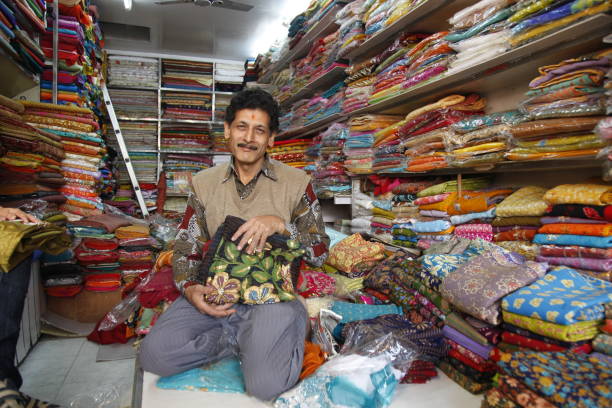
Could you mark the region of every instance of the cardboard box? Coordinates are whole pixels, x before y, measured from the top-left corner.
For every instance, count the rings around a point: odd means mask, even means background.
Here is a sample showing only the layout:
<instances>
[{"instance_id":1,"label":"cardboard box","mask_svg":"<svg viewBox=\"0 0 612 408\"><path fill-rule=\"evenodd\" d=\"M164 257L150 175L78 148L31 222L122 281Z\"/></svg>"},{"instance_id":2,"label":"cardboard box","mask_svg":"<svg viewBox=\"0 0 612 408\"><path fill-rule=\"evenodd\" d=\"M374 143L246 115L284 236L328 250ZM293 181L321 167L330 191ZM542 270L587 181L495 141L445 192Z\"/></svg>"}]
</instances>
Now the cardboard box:
<instances>
[{"instance_id":1,"label":"cardboard box","mask_svg":"<svg viewBox=\"0 0 612 408\"><path fill-rule=\"evenodd\" d=\"M96 323L103 317L116 305L121 301L121 291L117 290L112 292L96 292L84 290L75 296L67 298L47 296L47 309L63 317L83 323Z\"/></svg>"}]
</instances>

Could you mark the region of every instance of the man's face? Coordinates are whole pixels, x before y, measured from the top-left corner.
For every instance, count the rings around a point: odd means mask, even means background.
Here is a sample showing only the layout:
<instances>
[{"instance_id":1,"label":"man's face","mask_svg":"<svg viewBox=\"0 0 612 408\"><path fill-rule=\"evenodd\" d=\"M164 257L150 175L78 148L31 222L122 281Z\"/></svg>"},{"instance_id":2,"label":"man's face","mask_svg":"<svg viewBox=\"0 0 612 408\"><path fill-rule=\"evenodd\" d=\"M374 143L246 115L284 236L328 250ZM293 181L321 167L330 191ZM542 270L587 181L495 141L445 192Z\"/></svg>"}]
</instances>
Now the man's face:
<instances>
[{"instance_id":1,"label":"man's face","mask_svg":"<svg viewBox=\"0 0 612 408\"><path fill-rule=\"evenodd\" d=\"M238 163L249 164L254 164L264 156L268 147L273 147L275 135L271 133L269 126L270 118L266 112L260 109L243 109L236 112L235 120L230 124L225 123L225 136L230 150L234 158Z\"/></svg>"}]
</instances>

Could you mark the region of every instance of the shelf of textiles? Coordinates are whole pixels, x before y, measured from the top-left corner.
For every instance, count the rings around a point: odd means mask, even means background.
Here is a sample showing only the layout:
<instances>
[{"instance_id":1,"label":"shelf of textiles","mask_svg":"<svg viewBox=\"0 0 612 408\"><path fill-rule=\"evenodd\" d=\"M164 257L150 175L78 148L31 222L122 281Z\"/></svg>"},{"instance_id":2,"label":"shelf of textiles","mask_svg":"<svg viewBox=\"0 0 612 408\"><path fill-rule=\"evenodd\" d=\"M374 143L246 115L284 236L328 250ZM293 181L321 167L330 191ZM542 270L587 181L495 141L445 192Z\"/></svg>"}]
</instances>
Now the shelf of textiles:
<instances>
[{"instance_id":1,"label":"shelf of textiles","mask_svg":"<svg viewBox=\"0 0 612 408\"><path fill-rule=\"evenodd\" d=\"M331 68L316 77L294 93L289 90L289 96L284 100L281 99L281 106L284 107L290 105L299 100L307 97L313 94L318 90L325 89L342 80L346 77L345 70L347 65L334 63Z\"/></svg>"},{"instance_id":2,"label":"shelf of textiles","mask_svg":"<svg viewBox=\"0 0 612 408\"><path fill-rule=\"evenodd\" d=\"M491 33L474 30L468 34L457 31L460 26L456 23L454 32L443 31L427 36L409 33L403 34L374 58L352 65L348 70L347 86L344 91L345 99L343 113L390 112L400 112L420 103L429 101L453 90L466 92L476 89L484 94L500 92L499 83L516 83L516 78L528 77L536 67L593 50L601 46L600 38L608 32L612 17L603 13L610 5L599 2L588 5L576 2L575 8L563 9L568 16L552 25L533 29L528 20L512 29ZM311 125L306 131L329 122L326 118ZM296 111L304 110L300 102L293 107L291 115L296 116ZM505 21L512 18L506 10L497 17ZM479 8L469 11L477 17ZM467 11L462 9L451 20L462 13Z\"/></svg>"},{"instance_id":3,"label":"shelf of textiles","mask_svg":"<svg viewBox=\"0 0 612 408\"><path fill-rule=\"evenodd\" d=\"M173 59L161 59L162 71L161 86L164 88L173 88L192 91L212 91L213 87L213 62L190 61Z\"/></svg>"},{"instance_id":4,"label":"shelf of textiles","mask_svg":"<svg viewBox=\"0 0 612 408\"><path fill-rule=\"evenodd\" d=\"M186 150L194 153L203 152L209 152L212 144L209 125L189 124L172 125L168 124L162 124L160 136L160 146L161 152L172 150Z\"/></svg>"},{"instance_id":5,"label":"shelf of textiles","mask_svg":"<svg viewBox=\"0 0 612 408\"><path fill-rule=\"evenodd\" d=\"M117 117L122 118L130 118L130 120L144 119L157 120L157 112L158 96L155 90L148 91L131 89L115 88L109 88L109 93Z\"/></svg>"},{"instance_id":6,"label":"shelf of textiles","mask_svg":"<svg viewBox=\"0 0 612 408\"><path fill-rule=\"evenodd\" d=\"M98 23L97 9L93 6L88 6L84 9L81 2L71 2L69 6L60 2L59 6L58 83L58 91L57 100L59 104L70 104L92 109L98 117L103 116L101 84L103 76L102 62L103 58L102 50L104 42ZM47 28L41 39L41 44L47 60L42 76L40 98L42 102L52 102L53 70L53 23L51 13L47 13Z\"/></svg>"},{"instance_id":7,"label":"shelf of textiles","mask_svg":"<svg viewBox=\"0 0 612 408\"><path fill-rule=\"evenodd\" d=\"M223 124L225 117L225 112L231 101L231 97L233 96L233 93L225 93L221 94L217 92L215 95L215 107L214 116L216 124Z\"/></svg>"},{"instance_id":8,"label":"shelf of textiles","mask_svg":"<svg viewBox=\"0 0 612 408\"><path fill-rule=\"evenodd\" d=\"M3 74L0 78L0 93L9 96L14 96L39 84L39 76L43 71L45 55L38 41L38 36L46 31L47 23L45 18L46 6L45 1L38 0L31 2L0 1L0 70Z\"/></svg>"},{"instance_id":9,"label":"shelf of textiles","mask_svg":"<svg viewBox=\"0 0 612 408\"><path fill-rule=\"evenodd\" d=\"M146 90L148 89L157 90L159 86L159 60L156 58L149 58L120 55L108 55L108 84L109 88L118 87L124 87L128 89Z\"/></svg>"},{"instance_id":10,"label":"shelf of textiles","mask_svg":"<svg viewBox=\"0 0 612 408\"><path fill-rule=\"evenodd\" d=\"M129 151L143 151L147 150L152 151L156 151L157 147L157 142L158 132L156 123L150 122L120 121L119 123L126 146ZM116 150L115 151L119 152L119 146L112 126L107 126L106 131L107 143Z\"/></svg>"},{"instance_id":11,"label":"shelf of textiles","mask_svg":"<svg viewBox=\"0 0 612 408\"><path fill-rule=\"evenodd\" d=\"M287 42L285 46L280 51L281 55L272 63L262 68L262 72L258 81L264 83L269 83L272 79L273 74L282 70L292 61L303 56L307 53L315 39L335 31L338 27L335 21L335 15L341 9L344 2L338 1L334 1L326 7L305 12L309 15L303 19L297 24L301 26L293 31L294 36L292 40Z\"/></svg>"},{"instance_id":12,"label":"shelf of textiles","mask_svg":"<svg viewBox=\"0 0 612 408\"><path fill-rule=\"evenodd\" d=\"M0 96L2 115L0 122L0 136L3 153L0 162L2 173L2 200L12 202L21 205L14 200L26 200L33 199L42 200L62 212L71 220L80 216L102 214L102 202L101 195L112 182L112 176L106 154L106 148L91 110L77 107L11 100Z\"/></svg>"},{"instance_id":13,"label":"shelf of textiles","mask_svg":"<svg viewBox=\"0 0 612 408\"><path fill-rule=\"evenodd\" d=\"M165 175L166 191L166 195L187 194L190 190L192 175L202 170L204 170L213 166L213 160L211 155L191 155L172 153L164 155L163 162L163 174Z\"/></svg>"},{"instance_id":14,"label":"shelf of textiles","mask_svg":"<svg viewBox=\"0 0 612 408\"><path fill-rule=\"evenodd\" d=\"M244 64L238 62L232 63L227 62L223 63L215 62L214 75L215 91L230 93L236 92L241 90L243 86L245 71Z\"/></svg>"},{"instance_id":15,"label":"shelf of textiles","mask_svg":"<svg viewBox=\"0 0 612 408\"><path fill-rule=\"evenodd\" d=\"M134 171L139 182L153 183L157 183L157 177L158 159L157 152L153 151L152 152L142 151L129 151L130 157ZM118 167L120 176L119 175L119 180L126 183L130 181L124 161L120 159L117 166Z\"/></svg>"},{"instance_id":16,"label":"shelf of textiles","mask_svg":"<svg viewBox=\"0 0 612 408\"><path fill-rule=\"evenodd\" d=\"M162 91L161 99L162 107L162 111L161 115L162 119L179 120L187 120L212 121L212 95L208 94L180 92L168 91Z\"/></svg>"},{"instance_id":17,"label":"shelf of textiles","mask_svg":"<svg viewBox=\"0 0 612 408\"><path fill-rule=\"evenodd\" d=\"M146 224L133 224L125 217L119 215L106 214L95 216L90 216L68 223L68 229L78 245L58 255L43 255L41 262L41 270L44 290L48 296L59 297L73 297L82 291L103 292L121 291L123 296L127 295L141 280L151 272L156 255L161 247L160 243L150 235L150 230Z\"/></svg>"},{"instance_id":18,"label":"shelf of textiles","mask_svg":"<svg viewBox=\"0 0 612 408\"><path fill-rule=\"evenodd\" d=\"M224 125L221 123L216 123L212 125L211 133L212 143L212 148L214 152L223 153L227 153L229 152L224 134Z\"/></svg>"}]
</instances>

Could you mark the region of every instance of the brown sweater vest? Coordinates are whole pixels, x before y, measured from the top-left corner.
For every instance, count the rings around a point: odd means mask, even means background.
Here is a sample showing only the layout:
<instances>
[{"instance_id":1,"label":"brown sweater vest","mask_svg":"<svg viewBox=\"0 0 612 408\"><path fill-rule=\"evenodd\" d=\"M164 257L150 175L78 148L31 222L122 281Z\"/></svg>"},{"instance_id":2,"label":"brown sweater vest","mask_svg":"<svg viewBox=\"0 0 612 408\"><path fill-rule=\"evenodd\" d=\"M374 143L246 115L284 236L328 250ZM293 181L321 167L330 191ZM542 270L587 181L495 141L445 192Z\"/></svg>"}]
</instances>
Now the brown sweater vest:
<instances>
[{"instance_id":1,"label":"brown sweater vest","mask_svg":"<svg viewBox=\"0 0 612 408\"><path fill-rule=\"evenodd\" d=\"M270 160L270 165L278 181L270 179L261 173L253 190L247 198L241 200L237 191L235 177L231 176L227 181L222 182L228 171L229 163L213 167L197 173L192 180L193 190L205 209L208 233L211 238L228 214L247 220L256 216L269 215L274 215L283 219L285 223L290 223L293 211L298 205L310 180L309 176L301 170L293 168L275 160Z\"/></svg>"}]
</instances>

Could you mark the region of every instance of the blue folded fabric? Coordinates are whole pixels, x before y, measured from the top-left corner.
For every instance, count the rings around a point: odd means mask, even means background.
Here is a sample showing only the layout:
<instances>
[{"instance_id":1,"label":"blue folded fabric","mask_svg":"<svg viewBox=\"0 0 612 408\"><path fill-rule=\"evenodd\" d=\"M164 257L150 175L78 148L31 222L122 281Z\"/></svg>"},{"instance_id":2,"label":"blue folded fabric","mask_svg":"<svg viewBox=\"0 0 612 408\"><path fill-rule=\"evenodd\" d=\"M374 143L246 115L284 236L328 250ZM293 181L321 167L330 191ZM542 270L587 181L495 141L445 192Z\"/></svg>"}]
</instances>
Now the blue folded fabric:
<instances>
[{"instance_id":1,"label":"blue folded fabric","mask_svg":"<svg viewBox=\"0 0 612 408\"><path fill-rule=\"evenodd\" d=\"M569 267L557 267L542 278L527 286L505 297L502 301L502 308L512 313L536 318L553 323L564 325L568 325L583 321L589 321L603 319L604 315L604 303L612 302L612 283L584 275Z\"/></svg>"},{"instance_id":2,"label":"blue folded fabric","mask_svg":"<svg viewBox=\"0 0 612 408\"><path fill-rule=\"evenodd\" d=\"M436 221L415 222L396 224L393 225L393 228L404 228L409 229L416 232L428 233L432 233L444 231L450 228L452 225L449 221L443 220L434 220Z\"/></svg>"},{"instance_id":3,"label":"blue folded fabric","mask_svg":"<svg viewBox=\"0 0 612 408\"><path fill-rule=\"evenodd\" d=\"M612 248L612 236L605 237L581 235L565 234L536 234L533 240L534 243L542 245L550 244L561 245L573 245L590 247L601 248Z\"/></svg>"},{"instance_id":4,"label":"blue folded fabric","mask_svg":"<svg viewBox=\"0 0 612 408\"><path fill-rule=\"evenodd\" d=\"M342 319L340 323L348 323L353 321L370 319L387 314L403 314L402 308L396 305L373 305L352 303L340 301L335 301L332 306L332 311L342 316Z\"/></svg>"},{"instance_id":5,"label":"blue folded fabric","mask_svg":"<svg viewBox=\"0 0 612 408\"><path fill-rule=\"evenodd\" d=\"M463 224L473 220L480 219L488 219L495 218L496 209L495 207L483 212L472 213L460 215L452 216L450 218L451 224L456 225Z\"/></svg>"},{"instance_id":6,"label":"blue folded fabric","mask_svg":"<svg viewBox=\"0 0 612 408\"><path fill-rule=\"evenodd\" d=\"M228 358L216 363L211 364L205 368L195 368L172 376L162 377L157 381L157 387L164 389L189 390L206 390L212 392L239 393L245 393L244 380L239 360L235 358Z\"/></svg>"}]
</instances>

